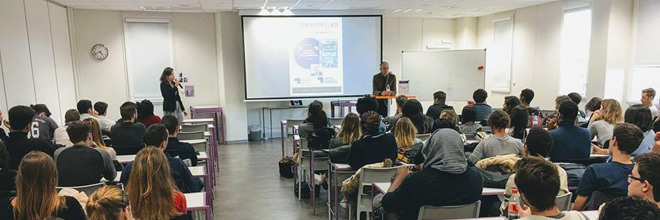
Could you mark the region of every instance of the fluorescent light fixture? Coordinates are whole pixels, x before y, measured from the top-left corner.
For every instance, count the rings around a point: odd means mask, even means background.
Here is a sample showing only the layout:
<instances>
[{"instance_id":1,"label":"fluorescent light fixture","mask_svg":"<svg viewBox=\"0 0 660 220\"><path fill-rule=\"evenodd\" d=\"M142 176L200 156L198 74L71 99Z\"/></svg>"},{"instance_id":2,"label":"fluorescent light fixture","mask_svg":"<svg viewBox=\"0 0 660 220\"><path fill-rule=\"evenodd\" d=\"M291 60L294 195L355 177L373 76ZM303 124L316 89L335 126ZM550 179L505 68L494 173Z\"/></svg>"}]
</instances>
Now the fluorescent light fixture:
<instances>
[{"instance_id":1,"label":"fluorescent light fixture","mask_svg":"<svg viewBox=\"0 0 660 220\"><path fill-rule=\"evenodd\" d=\"M397 13L401 11L401 9L396 9L392 11L393 13Z\"/></svg>"},{"instance_id":2,"label":"fluorescent light fixture","mask_svg":"<svg viewBox=\"0 0 660 220\"><path fill-rule=\"evenodd\" d=\"M407 9L402 12L404 13L408 13L412 11L412 9Z\"/></svg>"},{"instance_id":3,"label":"fluorescent light fixture","mask_svg":"<svg viewBox=\"0 0 660 220\"><path fill-rule=\"evenodd\" d=\"M422 10L420 7L419 9L415 9L414 12L421 12Z\"/></svg>"}]
</instances>

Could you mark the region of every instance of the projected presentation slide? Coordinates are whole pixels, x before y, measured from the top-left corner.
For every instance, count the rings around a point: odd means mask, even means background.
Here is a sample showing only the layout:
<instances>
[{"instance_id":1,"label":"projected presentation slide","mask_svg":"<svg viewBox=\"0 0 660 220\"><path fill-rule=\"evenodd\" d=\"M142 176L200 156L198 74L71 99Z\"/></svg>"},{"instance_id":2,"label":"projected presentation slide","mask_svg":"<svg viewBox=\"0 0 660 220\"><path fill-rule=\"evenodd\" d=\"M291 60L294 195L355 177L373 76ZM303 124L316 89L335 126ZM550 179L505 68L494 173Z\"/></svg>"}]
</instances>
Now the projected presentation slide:
<instances>
[{"instance_id":1,"label":"projected presentation slide","mask_svg":"<svg viewBox=\"0 0 660 220\"><path fill-rule=\"evenodd\" d=\"M357 96L371 93L371 76L378 72L378 66L381 60L381 16L355 17L253 17L245 16L243 20L245 63L246 93L246 99L282 99L291 98Z\"/></svg>"}]
</instances>

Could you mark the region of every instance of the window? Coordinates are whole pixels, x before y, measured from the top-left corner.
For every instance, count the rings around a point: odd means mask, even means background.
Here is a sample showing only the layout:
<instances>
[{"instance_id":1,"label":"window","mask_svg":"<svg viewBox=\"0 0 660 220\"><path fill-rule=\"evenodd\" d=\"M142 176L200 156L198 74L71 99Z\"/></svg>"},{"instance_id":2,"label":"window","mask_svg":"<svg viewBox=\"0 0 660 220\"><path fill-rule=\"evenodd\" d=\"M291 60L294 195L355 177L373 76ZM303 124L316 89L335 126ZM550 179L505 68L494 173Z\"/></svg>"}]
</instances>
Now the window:
<instances>
[{"instance_id":1,"label":"window","mask_svg":"<svg viewBox=\"0 0 660 220\"><path fill-rule=\"evenodd\" d=\"M657 91L659 91L660 87L657 86L657 84L660 80L660 65L649 65L647 66L640 65L633 67L631 76L630 85L630 89L628 93L628 103L641 103L641 90L648 88L653 88ZM656 94L656 100L660 97Z\"/></svg>"},{"instance_id":2,"label":"window","mask_svg":"<svg viewBox=\"0 0 660 220\"><path fill-rule=\"evenodd\" d=\"M660 21L660 13L657 12L660 10L660 1L654 0L639 0L636 5L635 22L635 38L633 66L630 71L629 83L627 99L628 103L640 103L641 91L646 88L653 88L657 91L660 91L660 87L657 82L660 82L660 44L656 43L660 36L660 30L656 27ZM656 99L654 103L656 103L660 96L656 95Z\"/></svg>"},{"instance_id":3,"label":"window","mask_svg":"<svg viewBox=\"0 0 660 220\"><path fill-rule=\"evenodd\" d=\"M561 36L560 59L559 94L564 95L573 92L577 92L585 97L586 91L591 31L591 9L578 9L576 10L569 10L564 13Z\"/></svg>"},{"instance_id":4,"label":"window","mask_svg":"<svg viewBox=\"0 0 660 220\"><path fill-rule=\"evenodd\" d=\"M512 61L513 37L513 17L507 17L509 18L499 19L494 21L494 35L493 44L487 54L487 59L488 67L486 70L490 80L493 86L491 91L510 93Z\"/></svg>"}]
</instances>

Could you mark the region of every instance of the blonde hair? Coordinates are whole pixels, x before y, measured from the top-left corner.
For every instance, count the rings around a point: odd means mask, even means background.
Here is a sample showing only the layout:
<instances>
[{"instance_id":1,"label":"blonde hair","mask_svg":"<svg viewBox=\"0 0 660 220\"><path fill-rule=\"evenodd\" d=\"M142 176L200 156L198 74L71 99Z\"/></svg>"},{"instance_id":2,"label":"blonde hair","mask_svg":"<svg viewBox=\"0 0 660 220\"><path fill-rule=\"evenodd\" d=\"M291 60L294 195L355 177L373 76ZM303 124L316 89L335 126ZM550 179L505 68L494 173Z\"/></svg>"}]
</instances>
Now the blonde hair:
<instances>
[{"instance_id":1,"label":"blonde hair","mask_svg":"<svg viewBox=\"0 0 660 220\"><path fill-rule=\"evenodd\" d=\"M32 151L23 158L19 166L15 182L17 194L13 206L13 212L16 220L24 220L43 219L51 217L58 210L66 208L65 198L59 196L56 190L56 186L58 181L58 175L55 164L52 158L43 152Z\"/></svg>"},{"instance_id":2,"label":"blonde hair","mask_svg":"<svg viewBox=\"0 0 660 220\"><path fill-rule=\"evenodd\" d=\"M603 109L602 116L603 120L609 123L610 124L615 124L619 123L623 121L622 109L618 101L613 99L606 99L602 101L601 108Z\"/></svg>"},{"instance_id":3,"label":"blonde hair","mask_svg":"<svg viewBox=\"0 0 660 220\"><path fill-rule=\"evenodd\" d=\"M343 119L341 127L337 135L337 138L342 138L340 139L344 142L341 144L351 144L361 138L362 134L361 135L360 121L359 116L354 113L350 113Z\"/></svg>"},{"instance_id":4,"label":"blonde hair","mask_svg":"<svg viewBox=\"0 0 660 220\"><path fill-rule=\"evenodd\" d=\"M118 219L126 205L124 201L121 189L114 187L109 186L105 186L93 193L89 198L86 204L85 208L88 216L88 220L113 220Z\"/></svg>"},{"instance_id":5,"label":"blonde hair","mask_svg":"<svg viewBox=\"0 0 660 220\"><path fill-rule=\"evenodd\" d=\"M415 139L418 131L410 119L406 117L400 117L395 126L395 137L397 145L400 148L406 149L412 147L414 144Z\"/></svg>"},{"instance_id":6,"label":"blonde hair","mask_svg":"<svg viewBox=\"0 0 660 220\"><path fill-rule=\"evenodd\" d=\"M167 219L183 214L176 210L173 198L175 194L180 192L174 184L171 175L167 159L163 151L153 146L149 146L138 152L134 161L127 187L127 192L131 207L131 211L134 218L146 220Z\"/></svg>"},{"instance_id":7,"label":"blonde hair","mask_svg":"<svg viewBox=\"0 0 660 220\"><path fill-rule=\"evenodd\" d=\"M459 121L456 112L452 110L445 110L444 112L443 110L439 118L441 119L445 119L449 120L452 124L457 125Z\"/></svg>"},{"instance_id":8,"label":"blonde hair","mask_svg":"<svg viewBox=\"0 0 660 220\"><path fill-rule=\"evenodd\" d=\"M93 141L99 148L103 150L106 150L110 147L105 146L105 145L102 138L100 126L96 119L88 118L83 120L83 122L90 125L91 129L92 137Z\"/></svg>"}]
</instances>

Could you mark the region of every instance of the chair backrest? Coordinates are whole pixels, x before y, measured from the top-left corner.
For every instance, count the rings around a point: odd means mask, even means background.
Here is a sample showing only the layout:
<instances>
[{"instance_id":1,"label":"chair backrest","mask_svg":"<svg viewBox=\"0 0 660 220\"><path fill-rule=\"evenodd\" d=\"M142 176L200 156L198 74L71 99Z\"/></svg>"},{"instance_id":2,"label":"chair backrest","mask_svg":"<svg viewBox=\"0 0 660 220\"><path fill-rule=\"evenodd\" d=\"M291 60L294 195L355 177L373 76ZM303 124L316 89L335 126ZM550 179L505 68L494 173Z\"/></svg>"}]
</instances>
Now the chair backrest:
<instances>
[{"instance_id":1,"label":"chair backrest","mask_svg":"<svg viewBox=\"0 0 660 220\"><path fill-rule=\"evenodd\" d=\"M433 133L428 133L430 134L417 134L416 137L417 138L421 140L423 142L424 142L430 138L432 134Z\"/></svg>"},{"instance_id":2,"label":"chair backrest","mask_svg":"<svg viewBox=\"0 0 660 220\"><path fill-rule=\"evenodd\" d=\"M375 182L390 182L392 177L397 171L398 167L380 168L371 168L363 167L360 175L359 182L358 195L362 195L363 193L364 186L371 186Z\"/></svg>"},{"instance_id":3,"label":"chair backrest","mask_svg":"<svg viewBox=\"0 0 660 220\"><path fill-rule=\"evenodd\" d=\"M204 133L204 131L199 131L197 132L180 132L177 134L177 138L180 140L190 140L199 139L203 139L205 138Z\"/></svg>"},{"instance_id":4,"label":"chair backrest","mask_svg":"<svg viewBox=\"0 0 660 220\"><path fill-rule=\"evenodd\" d=\"M183 124L181 128L180 132L196 132L203 131L201 132L208 131L208 124Z\"/></svg>"},{"instance_id":5,"label":"chair backrest","mask_svg":"<svg viewBox=\"0 0 660 220\"><path fill-rule=\"evenodd\" d=\"M477 201L470 204L454 206L438 206L440 207L432 206L422 206L419 211L418 220L425 220L446 219L469 218L477 218L479 217L481 201Z\"/></svg>"},{"instance_id":6,"label":"chair backrest","mask_svg":"<svg viewBox=\"0 0 660 220\"><path fill-rule=\"evenodd\" d=\"M331 121L332 125L341 125L343 121L343 118L330 118L330 123Z\"/></svg>"},{"instance_id":7,"label":"chair backrest","mask_svg":"<svg viewBox=\"0 0 660 220\"><path fill-rule=\"evenodd\" d=\"M195 143L191 144L197 153L198 152L206 152L208 151L207 146L207 142L198 142L200 143Z\"/></svg>"},{"instance_id":8,"label":"chair backrest","mask_svg":"<svg viewBox=\"0 0 660 220\"><path fill-rule=\"evenodd\" d=\"M570 211L570 209L572 194L573 193L569 192L568 193L561 195L557 196L556 199L556 204L560 210L561 211Z\"/></svg>"},{"instance_id":9,"label":"chair backrest","mask_svg":"<svg viewBox=\"0 0 660 220\"><path fill-rule=\"evenodd\" d=\"M96 191L101 188L106 184L104 183L96 183L94 184L85 185L81 186L63 187L56 187L56 188L58 191L65 188L71 188L81 192L85 192L85 193L88 197Z\"/></svg>"}]
</instances>

